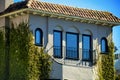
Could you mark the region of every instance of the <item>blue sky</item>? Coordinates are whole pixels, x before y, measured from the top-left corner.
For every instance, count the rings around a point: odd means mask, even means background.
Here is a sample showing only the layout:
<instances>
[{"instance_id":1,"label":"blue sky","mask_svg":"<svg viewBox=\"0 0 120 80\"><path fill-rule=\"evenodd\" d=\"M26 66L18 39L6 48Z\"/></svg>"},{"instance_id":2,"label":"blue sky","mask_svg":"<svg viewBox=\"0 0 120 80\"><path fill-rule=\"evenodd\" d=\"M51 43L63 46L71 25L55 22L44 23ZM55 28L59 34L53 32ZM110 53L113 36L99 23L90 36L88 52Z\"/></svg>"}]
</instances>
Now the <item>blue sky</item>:
<instances>
[{"instance_id":1,"label":"blue sky","mask_svg":"<svg viewBox=\"0 0 120 80\"><path fill-rule=\"evenodd\" d=\"M66 5L71 6L82 8L92 9L95 10L99 10L111 12L111 13L120 18L120 6L119 8L120 4L120 0L40 0L38 1L42 1L58 4L62 4ZM120 26L117 26L113 28L113 39L115 46L119 47L120 50ZM23 0L14 0L16 2L21 1Z\"/></svg>"}]
</instances>

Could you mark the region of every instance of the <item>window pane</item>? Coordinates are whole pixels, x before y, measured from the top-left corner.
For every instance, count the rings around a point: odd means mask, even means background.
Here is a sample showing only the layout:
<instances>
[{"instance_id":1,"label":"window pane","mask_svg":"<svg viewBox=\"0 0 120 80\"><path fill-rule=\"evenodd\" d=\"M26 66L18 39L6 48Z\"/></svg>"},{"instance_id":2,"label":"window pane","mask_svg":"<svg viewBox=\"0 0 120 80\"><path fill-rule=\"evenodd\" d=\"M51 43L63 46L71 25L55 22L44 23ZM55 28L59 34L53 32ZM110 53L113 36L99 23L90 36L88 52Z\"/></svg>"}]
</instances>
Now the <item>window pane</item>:
<instances>
[{"instance_id":1,"label":"window pane","mask_svg":"<svg viewBox=\"0 0 120 80\"><path fill-rule=\"evenodd\" d=\"M86 35L83 35L83 43L82 41L83 47L83 59L88 60L90 59L90 55L91 45L90 36Z\"/></svg>"},{"instance_id":2,"label":"window pane","mask_svg":"<svg viewBox=\"0 0 120 80\"><path fill-rule=\"evenodd\" d=\"M54 56L57 57L62 57L62 33L59 31L54 31Z\"/></svg>"},{"instance_id":3,"label":"window pane","mask_svg":"<svg viewBox=\"0 0 120 80\"><path fill-rule=\"evenodd\" d=\"M41 29L37 28L35 31L35 43L37 46L41 46L42 44L42 38L43 34Z\"/></svg>"},{"instance_id":4,"label":"window pane","mask_svg":"<svg viewBox=\"0 0 120 80\"><path fill-rule=\"evenodd\" d=\"M61 46L61 33L59 32L54 32L54 46Z\"/></svg>"},{"instance_id":5,"label":"window pane","mask_svg":"<svg viewBox=\"0 0 120 80\"><path fill-rule=\"evenodd\" d=\"M107 41L104 37L101 41L101 50L102 52L106 52L107 50Z\"/></svg>"},{"instance_id":6,"label":"window pane","mask_svg":"<svg viewBox=\"0 0 120 80\"><path fill-rule=\"evenodd\" d=\"M40 42L40 37L41 35L39 30L37 30L36 33L36 44L40 44L41 40Z\"/></svg>"},{"instance_id":7,"label":"window pane","mask_svg":"<svg viewBox=\"0 0 120 80\"><path fill-rule=\"evenodd\" d=\"M77 34L67 33L67 34L66 38L67 36L66 43L67 43L66 45L67 49L66 47L67 52L66 50L67 53L66 56L68 58L73 58L77 59L78 57L78 43L79 45L78 40L78 35Z\"/></svg>"}]
</instances>

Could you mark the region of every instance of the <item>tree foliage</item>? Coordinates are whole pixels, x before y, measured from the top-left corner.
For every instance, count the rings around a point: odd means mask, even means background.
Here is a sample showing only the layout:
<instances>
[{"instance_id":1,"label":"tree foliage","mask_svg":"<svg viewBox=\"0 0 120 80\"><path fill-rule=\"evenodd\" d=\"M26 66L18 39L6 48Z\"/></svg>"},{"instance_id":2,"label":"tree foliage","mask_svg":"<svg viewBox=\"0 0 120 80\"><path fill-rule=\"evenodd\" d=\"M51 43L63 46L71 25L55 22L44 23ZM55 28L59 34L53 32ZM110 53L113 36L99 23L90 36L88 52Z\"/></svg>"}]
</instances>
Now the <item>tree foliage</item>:
<instances>
[{"instance_id":1,"label":"tree foliage","mask_svg":"<svg viewBox=\"0 0 120 80\"><path fill-rule=\"evenodd\" d=\"M120 80L120 74L118 75L116 75L116 79L114 80Z\"/></svg>"}]
</instances>

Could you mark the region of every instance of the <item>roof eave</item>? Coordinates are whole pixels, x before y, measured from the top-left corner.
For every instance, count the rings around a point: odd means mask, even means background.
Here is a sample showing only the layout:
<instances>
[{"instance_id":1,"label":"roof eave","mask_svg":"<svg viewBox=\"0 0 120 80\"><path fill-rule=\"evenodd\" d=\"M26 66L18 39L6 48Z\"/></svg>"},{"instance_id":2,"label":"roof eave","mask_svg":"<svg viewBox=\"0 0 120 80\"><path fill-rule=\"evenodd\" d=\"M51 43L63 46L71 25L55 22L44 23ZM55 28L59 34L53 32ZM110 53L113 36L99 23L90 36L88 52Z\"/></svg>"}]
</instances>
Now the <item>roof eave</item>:
<instances>
[{"instance_id":1,"label":"roof eave","mask_svg":"<svg viewBox=\"0 0 120 80\"><path fill-rule=\"evenodd\" d=\"M27 12L32 13L35 15L50 16L51 17L64 18L66 20L80 21L80 22L84 23L88 22L86 23L90 23L106 26L104 25L110 24L108 25L112 27L115 26L120 25L120 22L113 22L100 20L85 18L84 18L77 16L73 16L62 14L50 12L47 11L37 10L29 8L25 8L23 9L22 9L8 13L1 15L0 14L0 18L6 17L16 14L23 12ZM43 14L44 14L45 15L43 15ZM91 21L92 21L92 22L91 23Z\"/></svg>"},{"instance_id":2,"label":"roof eave","mask_svg":"<svg viewBox=\"0 0 120 80\"><path fill-rule=\"evenodd\" d=\"M12 15L22 12L27 11L28 8L23 8L25 9L22 9L8 13L3 13L5 14L0 15L0 18L7 17L11 15Z\"/></svg>"}]
</instances>

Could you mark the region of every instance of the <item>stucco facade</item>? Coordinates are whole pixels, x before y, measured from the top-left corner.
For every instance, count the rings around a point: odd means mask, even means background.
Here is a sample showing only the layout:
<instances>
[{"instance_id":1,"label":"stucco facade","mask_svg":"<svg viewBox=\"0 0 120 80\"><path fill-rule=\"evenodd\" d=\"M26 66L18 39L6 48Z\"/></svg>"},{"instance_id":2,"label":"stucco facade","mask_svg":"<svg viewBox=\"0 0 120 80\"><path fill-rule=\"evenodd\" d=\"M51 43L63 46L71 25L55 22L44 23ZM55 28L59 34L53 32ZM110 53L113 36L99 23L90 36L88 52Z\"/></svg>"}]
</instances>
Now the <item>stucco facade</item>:
<instances>
[{"instance_id":1,"label":"stucco facade","mask_svg":"<svg viewBox=\"0 0 120 80\"><path fill-rule=\"evenodd\" d=\"M36 32L34 32L36 28L39 28L43 30L43 35L44 35L43 39L44 43L44 47L46 47L46 50L50 50L48 52L48 54L52 56L53 60L53 64L52 68L51 77L53 79L60 79L65 80L63 79L74 80L94 80L95 78L94 65L92 65L92 63L84 61L82 61L82 53L83 52L79 51L79 60L70 60L64 59L65 57L65 49L64 47L63 50L63 57L62 59L58 59L53 57L53 48L51 48L53 45L53 30L59 30L63 32L63 34L62 39L63 37L62 43L65 48L66 45L66 32L71 32L78 33L79 35L79 48L83 49L82 48L82 34L88 34L92 36L92 44L93 50L96 50L98 54L99 53L101 48L100 49L101 39L103 37L109 38L107 39L111 40L111 34L112 28L107 26L102 26L93 24L89 24L77 22L70 21L61 19L46 17L37 16L33 15L29 15L29 24L32 31L33 29L33 34ZM96 57L97 59L97 56Z\"/></svg>"}]
</instances>

